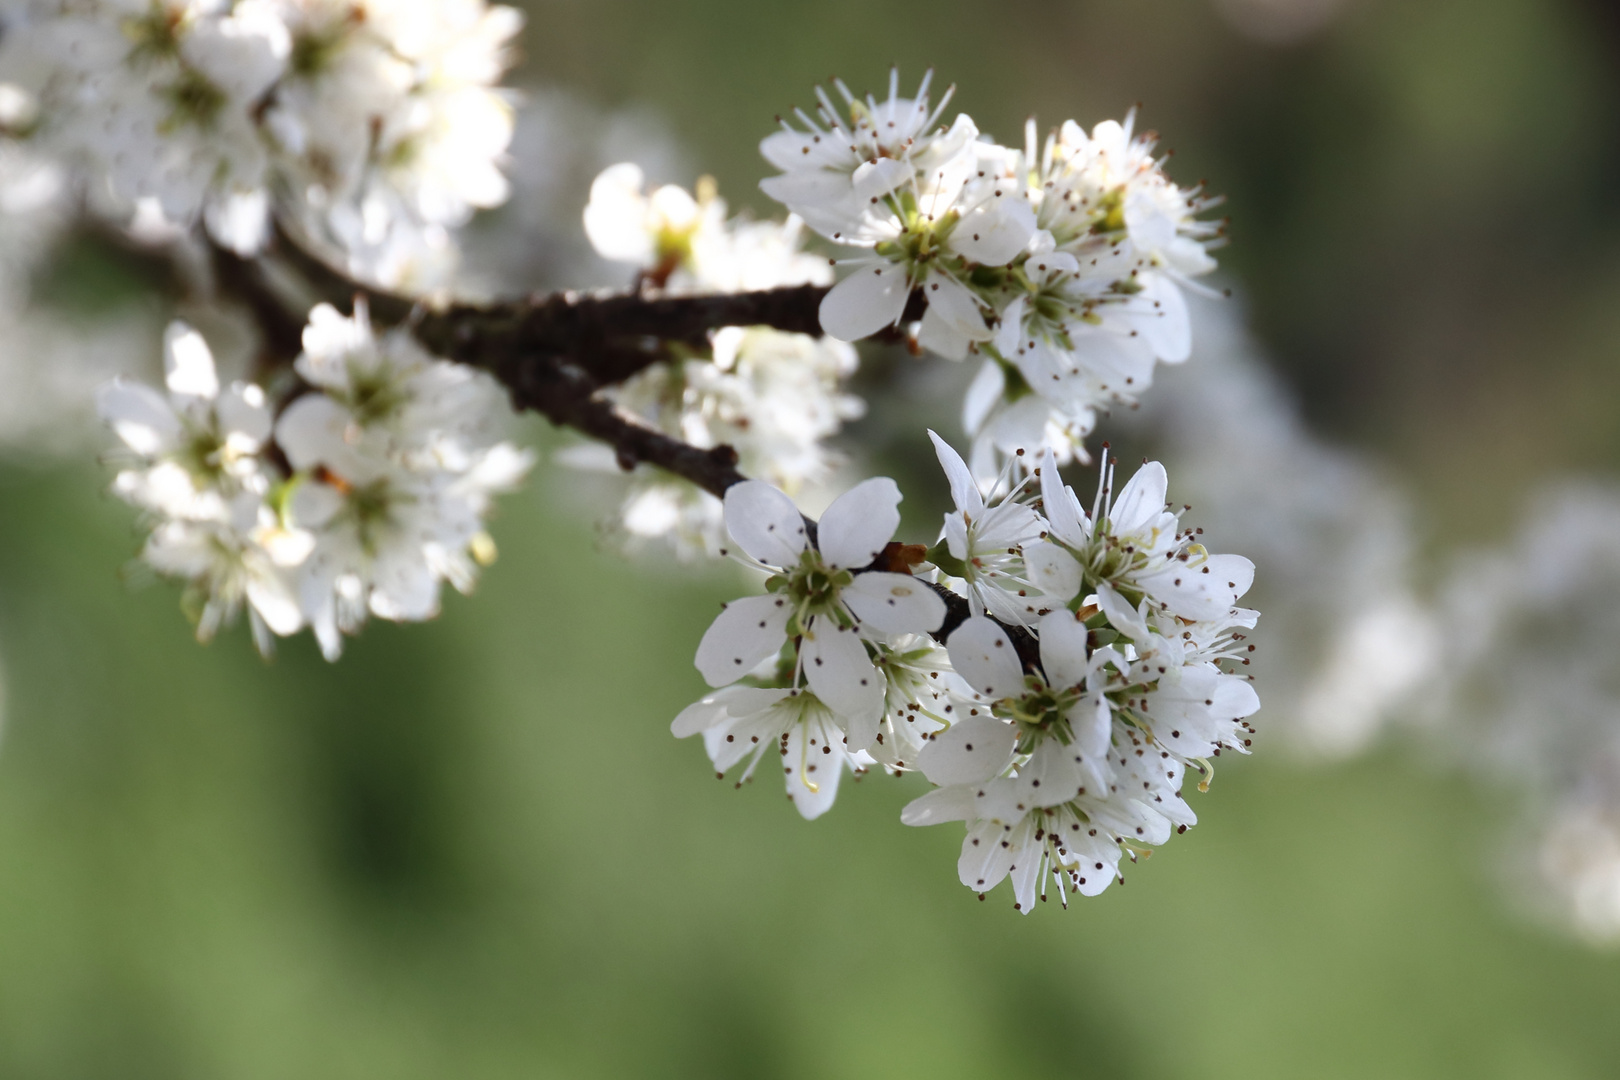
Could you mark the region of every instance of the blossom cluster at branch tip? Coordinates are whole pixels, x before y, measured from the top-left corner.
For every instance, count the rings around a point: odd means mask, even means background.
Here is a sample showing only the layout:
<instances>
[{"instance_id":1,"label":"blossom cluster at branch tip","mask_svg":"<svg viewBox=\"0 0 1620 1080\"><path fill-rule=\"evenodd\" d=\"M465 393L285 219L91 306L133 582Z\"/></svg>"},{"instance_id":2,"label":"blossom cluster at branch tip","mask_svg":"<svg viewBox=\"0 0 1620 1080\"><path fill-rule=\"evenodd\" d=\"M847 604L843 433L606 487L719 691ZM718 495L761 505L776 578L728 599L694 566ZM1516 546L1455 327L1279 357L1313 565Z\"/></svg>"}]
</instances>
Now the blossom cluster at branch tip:
<instances>
[{"instance_id":1,"label":"blossom cluster at branch tip","mask_svg":"<svg viewBox=\"0 0 1620 1080\"><path fill-rule=\"evenodd\" d=\"M436 615L442 582L468 592L495 549L483 526L494 494L512 489L529 469L533 456L496 437L503 396L486 375L427 355L402 329L376 336L362 302L349 317L324 304L312 311L295 369L310 387L276 415L262 388L243 382L221 387L209 347L198 332L177 321L165 335L166 393L122 378L101 390L99 410L121 441L114 492L143 511L151 528L140 558L158 573L186 581L186 605L204 642L246 607L257 646L268 655L275 637L311 628L328 660L341 654L343 635L355 633L369 616L412 622Z\"/></svg>"},{"instance_id":2,"label":"blossom cluster at branch tip","mask_svg":"<svg viewBox=\"0 0 1620 1080\"><path fill-rule=\"evenodd\" d=\"M858 98L835 80L842 106L820 88L814 115L802 111L761 143L762 155L781 173L763 180L760 187L832 242L858 251L838 263L846 272L820 307L823 327L836 338L854 341L900 323L914 291L927 302L915 336L921 346L955 360L977 353L986 359L964 406L964 423L975 439L971 462L981 480L995 476L1001 458L1022 452L1030 465L1049 447L1062 464L1079 456L1101 408L1134 402L1151 382L1156 362L1180 363L1191 354L1188 317L1180 289L1215 267L1209 253L1219 229L1198 216L1214 202L1169 181L1154 154L1155 137L1135 134L1133 117L1100 123L1089 133L1070 120L1041 140L1030 119L1022 148L1003 147L984 137L965 113L941 125L952 91L930 106L931 71L913 98L901 98L897 72L891 73L888 99Z\"/></svg>"},{"instance_id":3,"label":"blossom cluster at branch tip","mask_svg":"<svg viewBox=\"0 0 1620 1080\"><path fill-rule=\"evenodd\" d=\"M518 11L471 0L39 0L22 4L0 38L0 86L26 104L8 131L81 172L92 198L116 217L204 224L215 241L247 256L265 246L273 219L333 254L361 279L408 287L432 282L451 253L446 228L462 223L474 208L498 205L508 193L499 165L512 134L511 107L495 86L508 62L508 44L522 23Z\"/></svg>"},{"instance_id":4,"label":"blossom cluster at branch tip","mask_svg":"<svg viewBox=\"0 0 1620 1080\"><path fill-rule=\"evenodd\" d=\"M725 327L715 332L707 346L650 366L606 393L618 408L638 421L703 449L728 444L737 451L739 470L794 494L827 480L840 458L824 444L846 421L863 415L864 402L839 387L857 368L856 350L844 341L759 327ZM634 266L640 286L674 294L746 291L802 284L829 284L833 275L826 261L800 251L803 226L796 218L783 223L730 218L710 179L699 182L696 196L673 184L648 191L640 168L628 163L609 167L594 181L583 219L589 237L602 257ZM668 541L683 558L715 554L725 541L721 501L684 480L641 469L620 506L617 525L635 543L658 539ZM569 455L577 463L610 468L610 455L585 451Z\"/></svg>"},{"instance_id":5,"label":"blossom cluster at branch tip","mask_svg":"<svg viewBox=\"0 0 1620 1080\"><path fill-rule=\"evenodd\" d=\"M1119 866L1197 822L1182 790L1189 769L1207 781L1222 748L1247 754L1259 700L1241 668L1253 650L1243 639L1258 613L1236 606L1253 581L1253 566L1240 556L1212 554L1166 505L1166 471L1149 461L1115 494L1112 462L1105 462L1089 509L1063 484L1050 449L1039 467L987 500L959 453L933 436L955 503L933 548L893 544L901 493L888 479L867 480L835 500L814 532L784 494L758 480L736 485L725 496L726 524L743 560L768 574L764 594L729 603L699 643L695 664L715 691L681 713L672 726L678 738L700 733L721 776L746 760L739 784L774 750L782 760L789 796L808 819L829 809L844 770L918 770L937 787L905 808L906 824L967 823L958 876L982 895L1010 876L1017 908L1027 913L1052 879L1059 894L1095 895L1120 878ZM946 632L944 595L952 593L969 609ZM1017 634L1035 645L1020 651Z\"/></svg>"}]
</instances>

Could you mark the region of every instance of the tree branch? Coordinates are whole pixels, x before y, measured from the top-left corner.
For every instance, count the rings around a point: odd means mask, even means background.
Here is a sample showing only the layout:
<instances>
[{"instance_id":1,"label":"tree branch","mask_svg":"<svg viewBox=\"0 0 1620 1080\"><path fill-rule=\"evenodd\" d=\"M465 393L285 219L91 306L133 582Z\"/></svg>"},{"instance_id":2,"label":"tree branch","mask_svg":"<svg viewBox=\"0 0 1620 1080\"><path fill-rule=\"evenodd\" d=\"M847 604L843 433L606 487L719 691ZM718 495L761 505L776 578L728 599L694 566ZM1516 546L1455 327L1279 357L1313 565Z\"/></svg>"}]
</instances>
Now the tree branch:
<instances>
[{"instance_id":1,"label":"tree branch","mask_svg":"<svg viewBox=\"0 0 1620 1080\"><path fill-rule=\"evenodd\" d=\"M820 337L819 306L829 287L805 285L742 293L684 296L649 296L638 293L587 295L569 292L489 304L456 303L433 311L405 297L369 290L372 316L384 322L406 322L429 352L487 370L508 389L515 409L536 411L558 426L570 428L613 447L617 463L627 472L644 462L688 481L717 498L747 478L738 471L736 450L727 444L704 450L625 417L599 391L671 356L670 343L705 348L711 331L728 326L759 326ZM261 323L268 345L294 356L300 345L301 320L294 318L257 265L216 247L215 270L221 289L244 303ZM313 255L293 237L280 232L276 252L318 294L339 305L364 289ZM942 644L972 614L967 600L936 583L929 584L946 605L946 617L932 636ZM1027 629L999 622L1027 671L1040 670L1037 641ZM920 319L926 302L918 289L909 299L901 321ZM874 337L896 341L900 335L892 329ZM817 523L805 518L812 537Z\"/></svg>"},{"instance_id":2,"label":"tree branch","mask_svg":"<svg viewBox=\"0 0 1620 1080\"><path fill-rule=\"evenodd\" d=\"M645 461L686 480L720 498L730 486L746 479L736 468L736 450L724 444L706 451L624 417L608 401L596 395L600 387L574 367L552 358L509 366L493 373L510 391L514 406L539 412L557 426L568 427L612 446L619 466L627 471Z\"/></svg>"}]
</instances>

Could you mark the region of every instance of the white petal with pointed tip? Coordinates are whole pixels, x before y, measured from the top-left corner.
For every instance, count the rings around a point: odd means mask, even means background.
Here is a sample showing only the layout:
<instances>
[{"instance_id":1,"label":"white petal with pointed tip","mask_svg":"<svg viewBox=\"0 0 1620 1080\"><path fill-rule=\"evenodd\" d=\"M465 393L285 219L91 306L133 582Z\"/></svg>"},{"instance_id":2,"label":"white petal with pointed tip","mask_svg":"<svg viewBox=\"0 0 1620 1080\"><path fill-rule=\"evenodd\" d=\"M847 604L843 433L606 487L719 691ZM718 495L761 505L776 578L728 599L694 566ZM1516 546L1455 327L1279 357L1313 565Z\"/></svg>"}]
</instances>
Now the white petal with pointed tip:
<instances>
[{"instance_id":1,"label":"white petal with pointed tip","mask_svg":"<svg viewBox=\"0 0 1620 1080\"><path fill-rule=\"evenodd\" d=\"M1121 535L1133 534L1150 526L1165 510L1168 480L1164 467L1159 462L1151 461L1143 464L1114 500L1109 517L1115 533Z\"/></svg>"},{"instance_id":2,"label":"white petal with pointed tip","mask_svg":"<svg viewBox=\"0 0 1620 1080\"><path fill-rule=\"evenodd\" d=\"M792 609L784 598L775 594L738 599L729 604L712 623L702 638L695 657L695 665L711 686L724 686L746 675L757 665L780 649L786 639L785 628Z\"/></svg>"},{"instance_id":3,"label":"white petal with pointed tip","mask_svg":"<svg viewBox=\"0 0 1620 1080\"><path fill-rule=\"evenodd\" d=\"M765 481L751 480L731 486L724 495L724 514L727 528L734 540L752 558L769 566L788 567L796 563L806 544L805 525L802 515L789 497Z\"/></svg>"},{"instance_id":4,"label":"white petal with pointed tip","mask_svg":"<svg viewBox=\"0 0 1620 1080\"><path fill-rule=\"evenodd\" d=\"M886 477L875 477L862 482L838 497L823 514L818 529L818 547L825 561L831 566L853 570L870 564L890 541L900 522L898 506L903 497L894 481Z\"/></svg>"},{"instance_id":5,"label":"white petal with pointed tip","mask_svg":"<svg viewBox=\"0 0 1620 1080\"><path fill-rule=\"evenodd\" d=\"M953 667L977 692L992 700L1008 697L1020 693L1024 686L1021 662L1005 631L993 621L983 616L974 616L966 620L948 638L947 647Z\"/></svg>"},{"instance_id":6,"label":"white petal with pointed tip","mask_svg":"<svg viewBox=\"0 0 1620 1080\"><path fill-rule=\"evenodd\" d=\"M980 783L996 776L1010 765L1017 738L1017 731L1013 726L991 716L982 714L961 720L929 741L918 756L916 764L929 780L939 786Z\"/></svg>"},{"instance_id":7,"label":"white petal with pointed tip","mask_svg":"<svg viewBox=\"0 0 1620 1080\"><path fill-rule=\"evenodd\" d=\"M946 610L944 602L925 581L907 574L874 571L857 575L853 583L840 593L840 597L861 622L863 627L886 633L925 633L938 628L944 618Z\"/></svg>"},{"instance_id":8,"label":"white petal with pointed tip","mask_svg":"<svg viewBox=\"0 0 1620 1080\"><path fill-rule=\"evenodd\" d=\"M1074 548L1083 548L1088 541L1090 533L1089 524L1072 489L1063 484L1054 455L1049 448L1044 453L1040 480L1044 510L1054 536Z\"/></svg>"},{"instance_id":9,"label":"white petal with pointed tip","mask_svg":"<svg viewBox=\"0 0 1620 1080\"><path fill-rule=\"evenodd\" d=\"M984 510L984 502L967 464L956 450L930 429L928 434L935 448L937 458L948 480L953 500L958 509L976 518Z\"/></svg>"},{"instance_id":10,"label":"white petal with pointed tip","mask_svg":"<svg viewBox=\"0 0 1620 1080\"><path fill-rule=\"evenodd\" d=\"M840 628L824 617L816 617L803 637L801 647L801 657L805 678L816 695L829 709L849 721L874 721L882 715L886 684L872 663L861 640L854 630Z\"/></svg>"}]
</instances>

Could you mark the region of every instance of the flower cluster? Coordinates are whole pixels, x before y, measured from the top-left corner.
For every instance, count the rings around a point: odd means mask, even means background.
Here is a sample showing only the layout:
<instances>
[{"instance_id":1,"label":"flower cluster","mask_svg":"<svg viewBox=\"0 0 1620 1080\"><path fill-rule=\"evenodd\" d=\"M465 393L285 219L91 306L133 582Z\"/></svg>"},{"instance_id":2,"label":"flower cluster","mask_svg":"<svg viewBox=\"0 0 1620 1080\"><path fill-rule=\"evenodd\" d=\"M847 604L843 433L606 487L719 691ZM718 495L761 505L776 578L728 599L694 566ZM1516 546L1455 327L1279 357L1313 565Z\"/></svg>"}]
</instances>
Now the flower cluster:
<instances>
[{"instance_id":1,"label":"flower cluster","mask_svg":"<svg viewBox=\"0 0 1620 1080\"><path fill-rule=\"evenodd\" d=\"M1215 267L1208 253L1218 229L1198 216L1212 201L1170 182L1154 155L1154 137L1134 134L1134 120L1101 122L1089 134L1070 120L1040 143L1032 120L1021 151L983 139L970 117L960 113L948 127L938 124L951 94L931 108L926 76L915 98L900 98L897 75L892 73L888 99L858 98L836 81L844 109L818 89L819 110L763 140L761 151L780 174L763 180L761 187L828 239L862 251L841 262L848 272L821 305L822 326L835 337L853 341L902 322L914 293L927 303L916 331L919 345L956 360L975 352L987 358L964 407L966 425L975 438L973 464L982 479L996 474L1000 458L1024 450L1031 465L1049 447L1062 464L1079 454L1101 407L1133 401L1150 383L1156 361L1181 362L1190 354L1189 324L1180 286Z\"/></svg>"},{"instance_id":2,"label":"flower cluster","mask_svg":"<svg viewBox=\"0 0 1620 1080\"><path fill-rule=\"evenodd\" d=\"M918 769L938 788L906 807L905 823L967 822L958 876L981 895L1011 875L1017 909L1028 912L1051 876L1060 894L1096 895L1119 876L1119 864L1196 822L1181 792L1189 768L1207 779L1222 748L1247 752L1258 699L1248 679L1228 669L1249 662L1242 630L1253 626L1258 613L1235 606L1252 582L1253 566L1242 556L1211 554L1166 506L1166 474L1148 462L1116 496L1108 463L1089 509L1062 483L1052 451L1023 480L988 502L959 454L934 437L956 504L932 550L892 543L901 495L889 479L868 480L834 501L815 532L783 494L758 480L732 487L725 499L726 526L748 561L768 573L765 594L730 603L705 634L695 658L699 672L717 690L676 717L675 735L704 734L710 758L721 775L746 760L740 784L773 749L782 758L789 796L808 819L831 806L841 774L880 763L894 771Z\"/></svg>"},{"instance_id":3,"label":"flower cluster","mask_svg":"<svg viewBox=\"0 0 1620 1080\"><path fill-rule=\"evenodd\" d=\"M431 358L403 330L375 336L362 303L350 318L323 304L312 312L295 368L310 388L275 415L263 389L241 381L221 387L209 348L199 333L180 322L170 325L164 344L167 393L119 378L100 392L99 411L124 444L113 491L148 514L152 527L141 556L155 571L187 582L186 602L205 641L246 606L256 642L268 654L273 638L310 626L329 660L340 655L343 634L357 631L369 614L407 622L436 615L442 581L467 592L495 550L482 525L494 494L511 488L529 468L530 456L495 437L501 396L488 378L463 366Z\"/></svg>"},{"instance_id":4,"label":"flower cluster","mask_svg":"<svg viewBox=\"0 0 1620 1080\"><path fill-rule=\"evenodd\" d=\"M474 208L499 204L508 189L497 166L513 130L509 105L493 88L507 64L506 46L522 22L514 8L486 6L483 0L44 0L25 7L0 44L0 82L22 101L5 128L93 178L92 191L121 216L142 212L185 225L202 219L214 240L247 255L265 245L273 210L309 240L335 249L357 275L392 284L422 283L449 251L445 227L462 223Z\"/></svg>"},{"instance_id":5,"label":"flower cluster","mask_svg":"<svg viewBox=\"0 0 1620 1080\"><path fill-rule=\"evenodd\" d=\"M714 333L707 350L650 367L609 392L619 410L699 448L728 444L737 451L740 470L791 493L826 479L836 461L823 442L863 411L863 402L838 388L857 368L856 351L845 342L759 327L725 327ZM789 285L830 283L828 262L799 251L801 223L791 218L786 224L726 218L726 206L705 177L694 196L672 184L647 192L640 168L622 163L606 170L595 180L584 216L586 231L601 256L636 266L640 284L674 293L747 291ZM666 538L682 556L716 552L724 540L720 501L686 481L642 471L635 478L619 512L623 528L634 539Z\"/></svg>"}]
</instances>

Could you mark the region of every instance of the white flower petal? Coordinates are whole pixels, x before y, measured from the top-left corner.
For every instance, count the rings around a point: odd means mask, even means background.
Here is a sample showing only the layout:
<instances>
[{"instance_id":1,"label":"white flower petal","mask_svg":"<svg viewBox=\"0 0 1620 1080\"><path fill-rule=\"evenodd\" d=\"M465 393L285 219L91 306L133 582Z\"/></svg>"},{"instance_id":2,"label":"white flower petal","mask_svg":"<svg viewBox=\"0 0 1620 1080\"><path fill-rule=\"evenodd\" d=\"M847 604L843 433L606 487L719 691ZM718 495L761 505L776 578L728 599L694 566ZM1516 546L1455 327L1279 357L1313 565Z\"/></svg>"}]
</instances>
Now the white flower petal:
<instances>
[{"instance_id":1,"label":"white flower petal","mask_svg":"<svg viewBox=\"0 0 1620 1080\"><path fill-rule=\"evenodd\" d=\"M795 564L806 545L806 529L802 515L789 497L765 481L751 480L729 487L724 496L726 526L734 540L752 558L769 566L789 567Z\"/></svg>"},{"instance_id":2,"label":"white flower petal","mask_svg":"<svg viewBox=\"0 0 1620 1080\"><path fill-rule=\"evenodd\" d=\"M1062 608L1045 615L1039 623L1039 646L1042 665L1049 685L1058 688L1078 687L1085 682L1088 671L1088 629L1075 613Z\"/></svg>"},{"instance_id":3,"label":"white flower petal","mask_svg":"<svg viewBox=\"0 0 1620 1080\"><path fill-rule=\"evenodd\" d=\"M1079 502L1072 489L1063 484L1053 452L1049 448L1044 451L1040 474L1043 508L1053 534L1061 541L1076 549L1085 547L1090 535L1089 523Z\"/></svg>"},{"instance_id":4,"label":"white flower petal","mask_svg":"<svg viewBox=\"0 0 1620 1080\"><path fill-rule=\"evenodd\" d=\"M951 236L951 248L973 261L988 266L1005 265L1022 251L1035 233L1037 225L1035 212L1028 202L1010 192L987 198L961 218Z\"/></svg>"},{"instance_id":5,"label":"white flower petal","mask_svg":"<svg viewBox=\"0 0 1620 1080\"><path fill-rule=\"evenodd\" d=\"M961 785L955 785L934 790L914 800L902 809L901 822L911 826L923 826L971 819L975 814L975 801L972 788Z\"/></svg>"},{"instance_id":6,"label":"white flower petal","mask_svg":"<svg viewBox=\"0 0 1620 1080\"><path fill-rule=\"evenodd\" d=\"M1036 541L1023 546L1023 556L1032 582L1046 595L1066 603L1079 593L1082 582L1082 573L1078 563L1068 551L1048 541Z\"/></svg>"},{"instance_id":7,"label":"white flower petal","mask_svg":"<svg viewBox=\"0 0 1620 1080\"><path fill-rule=\"evenodd\" d=\"M685 738L739 717L754 715L787 696L791 691L784 689L766 689L738 686L727 686L709 694L681 711L670 725L675 738Z\"/></svg>"},{"instance_id":8,"label":"white flower petal","mask_svg":"<svg viewBox=\"0 0 1620 1080\"><path fill-rule=\"evenodd\" d=\"M298 398L285 408L275 425L276 439L293 468L301 471L323 464L333 467L340 475L348 476L351 472L353 452L345 438L350 415L335 401L323 394L311 393Z\"/></svg>"},{"instance_id":9,"label":"white flower petal","mask_svg":"<svg viewBox=\"0 0 1620 1080\"><path fill-rule=\"evenodd\" d=\"M1029 761L1019 767L1016 779L1017 789L1029 806L1056 806L1073 799L1084 784L1083 754L1077 746L1064 744L1049 737L1037 746Z\"/></svg>"},{"instance_id":10,"label":"white flower petal","mask_svg":"<svg viewBox=\"0 0 1620 1080\"><path fill-rule=\"evenodd\" d=\"M1090 758L1099 769L1111 743L1112 731L1112 709L1103 694L1087 695L1066 713L1076 740L1074 745L1079 755Z\"/></svg>"},{"instance_id":11,"label":"white flower petal","mask_svg":"<svg viewBox=\"0 0 1620 1080\"><path fill-rule=\"evenodd\" d=\"M1144 641L1150 633L1144 616L1139 608L1134 608L1107 582L1098 584L1096 593L1098 605L1112 626L1122 634L1134 641Z\"/></svg>"},{"instance_id":12,"label":"white flower petal","mask_svg":"<svg viewBox=\"0 0 1620 1080\"><path fill-rule=\"evenodd\" d=\"M1210 555L1203 562L1171 560L1152 572L1138 575L1135 581L1155 599L1165 604L1172 613L1189 619L1204 620L1222 618L1253 583L1254 564L1245 557L1236 555Z\"/></svg>"},{"instance_id":13,"label":"white flower petal","mask_svg":"<svg viewBox=\"0 0 1620 1080\"><path fill-rule=\"evenodd\" d=\"M263 574L256 576L247 583L246 594L248 601L271 631L280 636L287 636L297 632L303 625L304 619L296 594L290 582L275 574Z\"/></svg>"},{"instance_id":14,"label":"white flower petal","mask_svg":"<svg viewBox=\"0 0 1620 1080\"><path fill-rule=\"evenodd\" d=\"M953 667L975 691L993 701L1020 693L1024 687L1022 665L1014 648L1005 631L993 621L983 616L975 616L966 620L949 637L947 647Z\"/></svg>"},{"instance_id":15,"label":"white flower petal","mask_svg":"<svg viewBox=\"0 0 1620 1080\"><path fill-rule=\"evenodd\" d=\"M918 756L916 765L930 781L940 786L981 783L1000 774L1011 762L1017 739L1017 730L1011 725L988 715L982 715L961 720L929 741Z\"/></svg>"},{"instance_id":16,"label":"white flower petal","mask_svg":"<svg viewBox=\"0 0 1620 1080\"><path fill-rule=\"evenodd\" d=\"M865 646L854 630L841 628L825 617L813 618L801 641L801 654L804 676L817 697L831 710L848 721L876 721L883 713L886 683L872 663Z\"/></svg>"},{"instance_id":17,"label":"white flower petal","mask_svg":"<svg viewBox=\"0 0 1620 1080\"><path fill-rule=\"evenodd\" d=\"M1181 363L1191 354L1191 334L1190 319L1183 296L1174 282L1158 274L1141 275L1143 291L1134 298L1130 323L1137 328L1141 338L1159 359L1167 363Z\"/></svg>"},{"instance_id":18,"label":"white flower petal","mask_svg":"<svg viewBox=\"0 0 1620 1080\"><path fill-rule=\"evenodd\" d=\"M219 385L213 358L204 338L186 323L176 320L167 326L164 336L164 363L166 384L171 392L211 400L218 395Z\"/></svg>"},{"instance_id":19,"label":"white flower petal","mask_svg":"<svg viewBox=\"0 0 1620 1080\"><path fill-rule=\"evenodd\" d=\"M1150 527L1165 510L1168 482L1166 471L1160 462L1151 461L1143 464L1114 500L1109 517L1115 533L1126 536Z\"/></svg>"},{"instance_id":20,"label":"white flower petal","mask_svg":"<svg viewBox=\"0 0 1620 1080\"><path fill-rule=\"evenodd\" d=\"M1000 313L1000 323L994 338L996 350L1004 357L1011 358L1017 355L1024 335L1022 323L1027 302L1025 296L1021 294L1012 300Z\"/></svg>"},{"instance_id":21,"label":"white flower petal","mask_svg":"<svg viewBox=\"0 0 1620 1080\"><path fill-rule=\"evenodd\" d=\"M643 194L644 176L640 167L632 163L620 163L604 169L592 182L589 201L584 211L583 220L587 236L598 253L605 259L641 264L650 264L654 253L654 241L646 225L648 206Z\"/></svg>"},{"instance_id":22,"label":"white flower petal","mask_svg":"<svg viewBox=\"0 0 1620 1080\"><path fill-rule=\"evenodd\" d=\"M986 360L975 377L964 396L962 421L964 429L971 435L976 435L989 417L997 404L1001 402L1005 387L1005 376L999 364L993 360Z\"/></svg>"},{"instance_id":23,"label":"white flower petal","mask_svg":"<svg viewBox=\"0 0 1620 1080\"><path fill-rule=\"evenodd\" d=\"M221 433L227 436L239 436L245 439L255 448L270 437L273 421L261 387L237 382L232 384L220 394L216 403L216 413Z\"/></svg>"},{"instance_id":24,"label":"white flower petal","mask_svg":"<svg viewBox=\"0 0 1620 1080\"><path fill-rule=\"evenodd\" d=\"M875 199L881 198L912 179L915 170L911 164L894 158L880 158L875 161L864 162L855 169L851 177L853 192L857 199L869 203Z\"/></svg>"},{"instance_id":25,"label":"white flower petal","mask_svg":"<svg viewBox=\"0 0 1620 1080\"><path fill-rule=\"evenodd\" d=\"M161 393L143 384L119 378L99 388L97 395L97 411L124 443L137 453L149 457L158 455L174 445L181 432L181 424L169 402Z\"/></svg>"},{"instance_id":26,"label":"white flower petal","mask_svg":"<svg viewBox=\"0 0 1620 1080\"><path fill-rule=\"evenodd\" d=\"M944 359L958 361L966 359L974 339L963 333L948 320L937 307L931 305L926 308L917 332L917 343L920 348Z\"/></svg>"},{"instance_id":27,"label":"white flower petal","mask_svg":"<svg viewBox=\"0 0 1620 1080\"><path fill-rule=\"evenodd\" d=\"M1040 846L1031 840L1018 847L1017 862L1009 868L1015 897L1015 908L1025 915L1031 914L1037 901L1037 891L1041 870Z\"/></svg>"},{"instance_id":28,"label":"white flower petal","mask_svg":"<svg viewBox=\"0 0 1620 1080\"><path fill-rule=\"evenodd\" d=\"M849 342L860 340L899 322L910 294L910 281L904 269L893 264L881 265L863 264L832 288L822 300L819 310L820 321L824 331L833 338Z\"/></svg>"},{"instance_id":29,"label":"white flower petal","mask_svg":"<svg viewBox=\"0 0 1620 1080\"><path fill-rule=\"evenodd\" d=\"M842 736L835 726L818 715L819 710L807 710L805 720L790 727L786 745L787 755L783 757L786 789L799 813L807 820L814 820L830 809L835 799L848 756L837 742Z\"/></svg>"},{"instance_id":30,"label":"white flower petal","mask_svg":"<svg viewBox=\"0 0 1620 1080\"><path fill-rule=\"evenodd\" d=\"M984 502L967 464L955 449L930 429L928 434L936 450L936 455L948 480L953 500L957 508L976 518L984 511Z\"/></svg>"},{"instance_id":31,"label":"white flower petal","mask_svg":"<svg viewBox=\"0 0 1620 1080\"><path fill-rule=\"evenodd\" d=\"M903 497L894 481L886 477L875 477L862 482L838 497L823 514L818 529L818 547L825 561L831 566L854 570L868 565L881 553L893 536L900 522L898 506Z\"/></svg>"},{"instance_id":32,"label":"white flower petal","mask_svg":"<svg viewBox=\"0 0 1620 1080\"><path fill-rule=\"evenodd\" d=\"M851 585L842 590L840 597L861 622L863 629L869 628L884 633L925 633L938 628L944 618L946 610L944 602L927 582L908 574L872 571L857 575Z\"/></svg>"},{"instance_id":33,"label":"white flower petal","mask_svg":"<svg viewBox=\"0 0 1620 1080\"><path fill-rule=\"evenodd\" d=\"M786 625L792 610L786 599L776 593L733 600L713 621L700 642L694 663L707 682L716 687L727 685L746 675L757 665L778 651L786 639Z\"/></svg>"},{"instance_id":34,"label":"white flower petal","mask_svg":"<svg viewBox=\"0 0 1620 1080\"><path fill-rule=\"evenodd\" d=\"M928 310L936 313L952 328L971 341L984 341L992 338L992 332L987 327L980 302L972 291L948 275L932 269L923 285L924 295L928 302Z\"/></svg>"},{"instance_id":35,"label":"white flower petal","mask_svg":"<svg viewBox=\"0 0 1620 1080\"><path fill-rule=\"evenodd\" d=\"M1009 838L1010 834L1001 823L990 821L974 822L965 839L958 865L959 878L963 884L976 891L983 892L993 888L1005 878L1015 861L1017 853Z\"/></svg>"}]
</instances>

